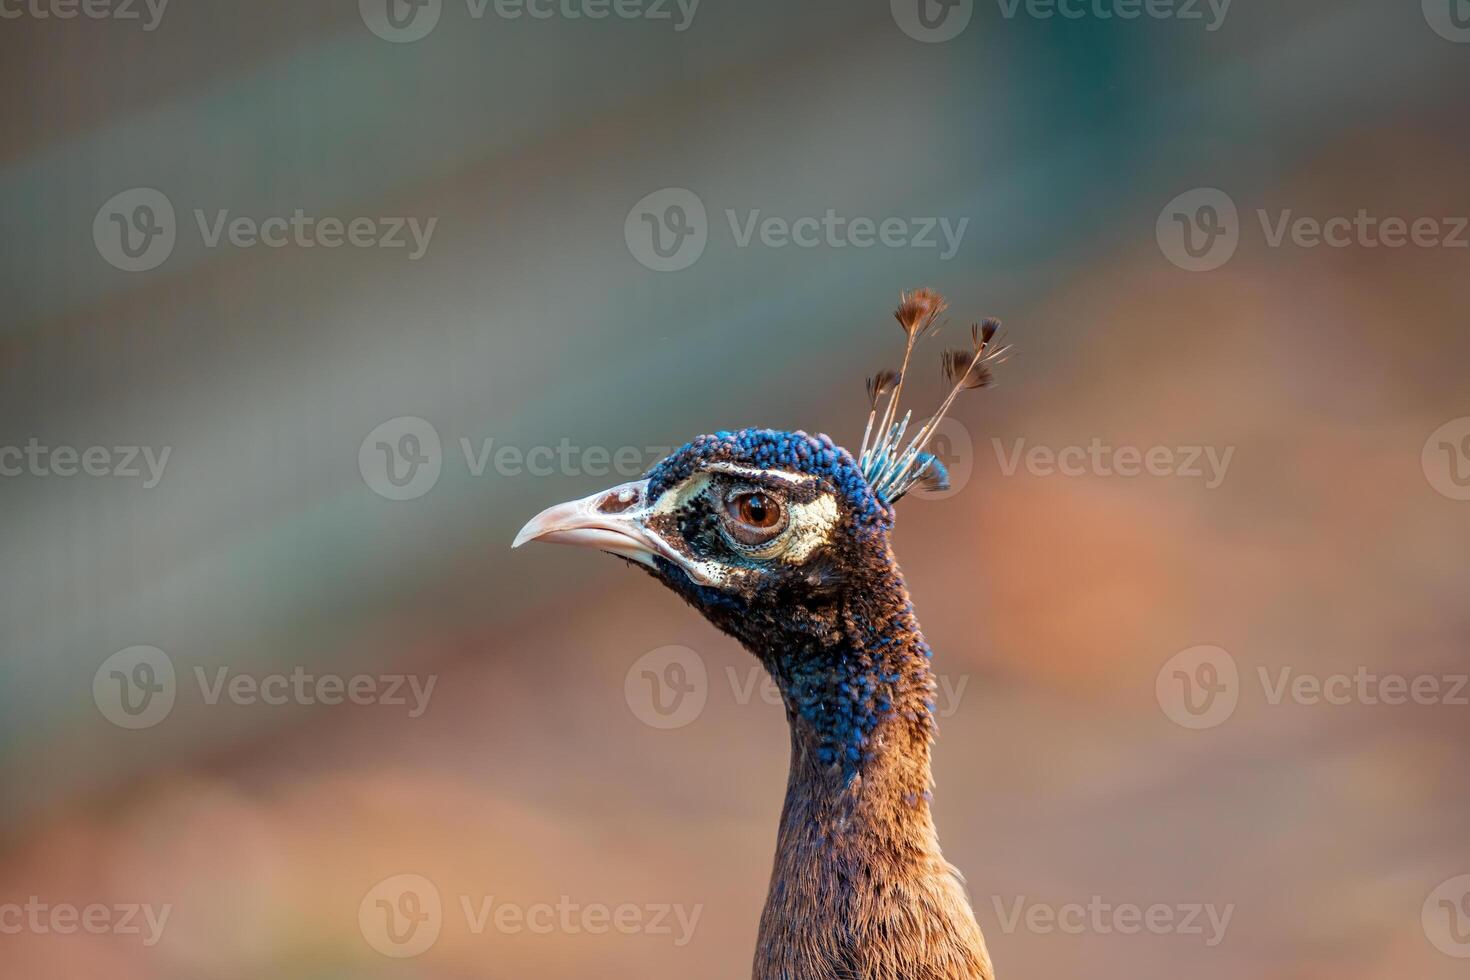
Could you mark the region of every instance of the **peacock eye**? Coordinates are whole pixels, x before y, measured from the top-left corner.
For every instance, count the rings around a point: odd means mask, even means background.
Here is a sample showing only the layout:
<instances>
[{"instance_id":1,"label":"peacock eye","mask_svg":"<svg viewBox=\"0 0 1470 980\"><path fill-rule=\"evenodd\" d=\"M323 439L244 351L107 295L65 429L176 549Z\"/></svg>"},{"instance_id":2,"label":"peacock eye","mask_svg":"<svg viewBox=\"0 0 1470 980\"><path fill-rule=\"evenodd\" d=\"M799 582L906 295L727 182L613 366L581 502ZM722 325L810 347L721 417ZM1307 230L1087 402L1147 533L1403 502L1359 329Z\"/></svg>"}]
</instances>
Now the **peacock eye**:
<instances>
[{"instance_id":1,"label":"peacock eye","mask_svg":"<svg viewBox=\"0 0 1470 980\"><path fill-rule=\"evenodd\" d=\"M785 530L786 522L785 511L778 499L763 490L743 490L730 495L725 501L725 528L737 544L754 547L771 542Z\"/></svg>"}]
</instances>

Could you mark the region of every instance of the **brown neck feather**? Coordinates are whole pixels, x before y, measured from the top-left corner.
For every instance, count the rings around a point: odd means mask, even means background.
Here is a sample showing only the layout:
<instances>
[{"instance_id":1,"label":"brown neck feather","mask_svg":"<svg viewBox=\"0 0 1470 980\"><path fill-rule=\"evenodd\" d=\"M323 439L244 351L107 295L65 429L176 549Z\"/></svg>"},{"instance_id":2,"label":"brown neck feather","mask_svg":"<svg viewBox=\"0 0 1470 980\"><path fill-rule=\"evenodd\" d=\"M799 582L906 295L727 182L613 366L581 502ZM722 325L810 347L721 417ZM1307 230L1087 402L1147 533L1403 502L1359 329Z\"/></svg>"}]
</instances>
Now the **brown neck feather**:
<instances>
[{"instance_id":1,"label":"brown neck feather","mask_svg":"<svg viewBox=\"0 0 1470 980\"><path fill-rule=\"evenodd\" d=\"M959 876L941 854L929 806L931 723L926 712L915 717L897 709L880 721L860 770L848 775L840 764L821 763L817 750L821 739L788 703L792 748L791 765L769 894L762 918L754 972L756 980L809 980L847 978L883 980L991 980L990 961ZM914 682L929 690L927 658ZM917 653L924 643L915 628L911 640Z\"/></svg>"}]
</instances>

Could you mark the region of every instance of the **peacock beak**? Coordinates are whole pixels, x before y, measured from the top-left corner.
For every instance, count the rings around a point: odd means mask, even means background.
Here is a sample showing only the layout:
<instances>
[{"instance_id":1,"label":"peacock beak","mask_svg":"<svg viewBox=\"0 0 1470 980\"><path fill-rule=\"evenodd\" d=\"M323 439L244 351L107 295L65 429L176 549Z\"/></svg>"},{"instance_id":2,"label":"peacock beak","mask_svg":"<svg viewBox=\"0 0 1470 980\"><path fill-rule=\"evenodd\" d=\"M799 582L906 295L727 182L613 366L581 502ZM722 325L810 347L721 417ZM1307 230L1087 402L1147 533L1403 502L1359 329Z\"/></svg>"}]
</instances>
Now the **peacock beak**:
<instances>
[{"instance_id":1,"label":"peacock beak","mask_svg":"<svg viewBox=\"0 0 1470 980\"><path fill-rule=\"evenodd\" d=\"M708 581L701 568L678 552L650 526L649 519L653 514L653 504L648 498L648 480L622 484L580 499L552 506L538 514L522 528L513 541L513 549L533 540L584 547L607 552L639 562L650 567L656 567L655 557L661 557L684 569L699 581Z\"/></svg>"}]
</instances>

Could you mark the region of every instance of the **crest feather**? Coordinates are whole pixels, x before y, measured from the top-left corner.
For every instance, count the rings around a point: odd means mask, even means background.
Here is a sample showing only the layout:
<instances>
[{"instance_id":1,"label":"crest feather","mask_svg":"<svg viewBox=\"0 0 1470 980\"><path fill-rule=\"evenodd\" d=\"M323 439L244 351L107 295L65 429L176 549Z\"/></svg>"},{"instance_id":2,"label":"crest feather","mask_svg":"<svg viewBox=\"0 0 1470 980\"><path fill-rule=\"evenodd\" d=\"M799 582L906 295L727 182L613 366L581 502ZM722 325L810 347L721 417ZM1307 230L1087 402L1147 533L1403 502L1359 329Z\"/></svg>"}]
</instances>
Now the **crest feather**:
<instances>
[{"instance_id":1,"label":"crest feather","mask_svg":"<svg viewBox=\"0 0 1470 980\"><path fill-rule=\"evenodd\" d=\"M948 305L933 289L922 288L901 294L895 317L908 338L900 371L883 370L866 380L870 410L859 460L860 467L874 493L891 505L914 488L936 490L948 488L948 477L942 462L924 449L960 391L991 386L994 380L992 365L1003 362L1011 347L998 342L1000 321L989 317L971 327L972 348L943 351L942 366L951 390L936 413L905 443L905 438L912 415L911 411L898 418L899 402L913 349L919 338L932 331ZM888 399L880 410L885 394Z\"/></svg>"}]
</instances>

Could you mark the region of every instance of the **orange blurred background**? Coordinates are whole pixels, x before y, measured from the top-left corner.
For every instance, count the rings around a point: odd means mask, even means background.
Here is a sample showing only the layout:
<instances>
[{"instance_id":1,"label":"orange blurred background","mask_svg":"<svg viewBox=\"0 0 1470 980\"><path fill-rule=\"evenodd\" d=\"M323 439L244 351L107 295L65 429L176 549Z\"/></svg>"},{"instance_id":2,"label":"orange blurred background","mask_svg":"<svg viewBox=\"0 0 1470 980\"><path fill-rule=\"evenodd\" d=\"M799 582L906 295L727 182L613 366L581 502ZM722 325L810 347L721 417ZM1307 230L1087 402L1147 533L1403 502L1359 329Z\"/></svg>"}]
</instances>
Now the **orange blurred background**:
<instances>
[{"instance_id":1,"label":"orange blurred background","mask_svg":"<svg viewBox=\"0 0 1470 980\"><path fill-rule=\"evenodd\" d=\"M1000 975L1375 980L1462 977L1470 943L1466 690L1470 435L1465 96L1470 55L1450 6L1319 0L1143 17L1038 15L1036 5L956 4L968 25L945 41L914 25L912 4L721 2L592 20L576 0L519 17L444 0L385 22L383 2L176 4L155 19L40 17L31 4L0 24L0 168L7 258L0 273L0 447L139 447L141 476L64 476L62 459L0 476L4 535L0 628L0 973L23 978L747 977L784 786L788 735L752 657L644 575L601 555L508 544L537 509L625 480L608 459L655 463L659 450L711 430L762 424L861 439L863 375L896 358L890 310L902 288L932 284L950 299L955 337L972 316L1002 315L1019 350L995 388L960 403L947 451L959 492L902 504L894 540L943 681L934 809L947 856L962 870ZM401 217L407 246L210 243L213 222L295 214L370 219L375 240ZM218 678L371 678L370 704L209 694ZM740 229L829 211L847 220L902 218L902 243L860 245L850 229L807 246ZM175 671L163 717L119 716L112 669L133 681L136 646L157 649ZM1201 646L1225 652L1230 712L1200 719L1172 698L1175 663L1197 679ZM408 874L436 936L420 951L382 934L376 901ZM375 442L433 431L431 487L385 484ZM668 726L639 678L671 656L694 668L694 702ZM1134 477L1090 460L1070 476L1045 455L1093 446L1168 450ZM1431 678L1438 694L1393 705L1373 680L1330 702L1309 687L1339 676ZM108 238L115 214L134 232L169 228L139 259ZM638 240L645 212L670 241L702 244L668 259ZM1385 246L1383 219L1433 219L1418 240ZM1128 929L1117 908L1162 906L1174 926ZM1362 214L1339 245L1314 243L1309 225ZM50 913L104 906L95 935ZM920 364L914 405L938 403L939 377ZM153 486L140 447L170 452ZM407 218L434 229L417 257Z\"/></svg>"}]
</instances>

